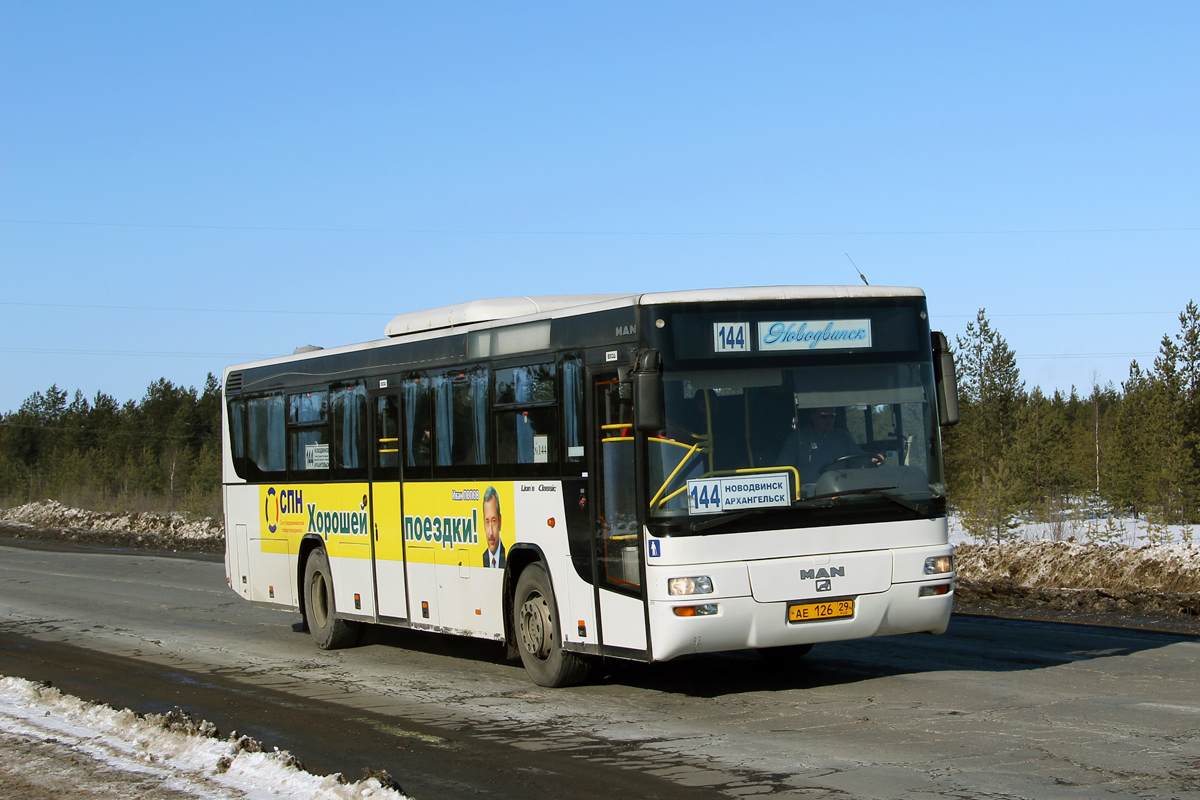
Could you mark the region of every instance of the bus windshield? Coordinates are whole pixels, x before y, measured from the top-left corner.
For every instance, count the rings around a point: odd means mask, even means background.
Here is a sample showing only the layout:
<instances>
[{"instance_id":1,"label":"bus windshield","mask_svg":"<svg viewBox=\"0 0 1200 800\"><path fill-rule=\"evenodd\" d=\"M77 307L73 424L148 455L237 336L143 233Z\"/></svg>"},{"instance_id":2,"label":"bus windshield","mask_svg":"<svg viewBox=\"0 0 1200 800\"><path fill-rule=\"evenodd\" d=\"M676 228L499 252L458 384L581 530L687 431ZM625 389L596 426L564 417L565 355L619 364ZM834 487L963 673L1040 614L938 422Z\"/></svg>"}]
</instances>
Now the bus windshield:
<instances>
[{"instance_id":1,"label":"bus windshield","mask_svg":"<svg viewBox=\"0 0 1200 800\"><path fill-rule=\"evenodd\" d=\"M830 522L829 512L845 512L847 521L854 521L867 508L887 507L902 515L930 516L944 512L944 490L932 368L926 363L870 363L798 367L690 370L663 373L666 429L649 439L649 517L652 522L671 523L670 529L700 532L718 527L723 517L767 515L779 525L778 514L803 515L807 509L823 509L822 522Z\"/></svg>"}]
</instances>

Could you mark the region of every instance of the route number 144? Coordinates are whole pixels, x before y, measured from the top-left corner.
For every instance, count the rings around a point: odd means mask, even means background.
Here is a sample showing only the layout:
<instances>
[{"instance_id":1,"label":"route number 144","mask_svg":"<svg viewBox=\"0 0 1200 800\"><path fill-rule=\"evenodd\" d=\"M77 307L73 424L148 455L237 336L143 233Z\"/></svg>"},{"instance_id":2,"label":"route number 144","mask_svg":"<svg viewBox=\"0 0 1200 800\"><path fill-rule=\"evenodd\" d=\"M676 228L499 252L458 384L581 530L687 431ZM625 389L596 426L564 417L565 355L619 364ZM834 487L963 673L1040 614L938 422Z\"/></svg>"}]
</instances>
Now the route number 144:
<instances>
[{"instance_id":1,"label":"route number 144","mask_svg":"<svg viewBox=\"0 0 1200 800\"><path fill-rule=\"evenodd\" d=\"M750 352L750 323L714 323L714 350L719 353L736 352Z\"/></svg>"}]
</instances>

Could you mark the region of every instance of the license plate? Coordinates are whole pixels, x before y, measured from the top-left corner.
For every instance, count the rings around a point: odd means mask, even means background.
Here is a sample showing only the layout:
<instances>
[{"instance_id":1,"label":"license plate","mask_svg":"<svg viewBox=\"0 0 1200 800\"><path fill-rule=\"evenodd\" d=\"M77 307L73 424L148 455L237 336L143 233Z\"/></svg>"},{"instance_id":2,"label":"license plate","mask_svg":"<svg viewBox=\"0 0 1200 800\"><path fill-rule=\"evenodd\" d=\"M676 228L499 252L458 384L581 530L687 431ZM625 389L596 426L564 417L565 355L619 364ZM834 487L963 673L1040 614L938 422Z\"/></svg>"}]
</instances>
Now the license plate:
<instances>
[{"instance_id":1,"label":"license plate","mask_svg":"<svg viewBox=\"0 0 1200 800\"><path fill-rule=\"evenodd\" d=\"M788 605L788 623L799 623L831 619L854 617L855 603L854 599L845 599L811 603L793 603Z\"/></svg>"}]
</instances>

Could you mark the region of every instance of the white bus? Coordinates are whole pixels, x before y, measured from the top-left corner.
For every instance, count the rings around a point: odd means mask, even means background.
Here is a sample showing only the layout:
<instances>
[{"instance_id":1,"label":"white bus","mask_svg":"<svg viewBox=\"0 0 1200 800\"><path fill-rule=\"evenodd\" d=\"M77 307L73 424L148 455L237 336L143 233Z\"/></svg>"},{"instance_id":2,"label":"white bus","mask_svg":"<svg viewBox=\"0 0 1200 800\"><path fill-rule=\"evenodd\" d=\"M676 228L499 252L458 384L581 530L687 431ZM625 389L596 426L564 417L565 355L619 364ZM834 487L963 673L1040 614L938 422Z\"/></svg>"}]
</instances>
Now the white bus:
<instances>
[{"instance_id":1,"label":"white bus","mask_svg":"<svg viewBox=\"0 0 1200 800\"><path fill-rule=\"evenodd\" d=\"M223 464L227 578L233 590L253 603L300 611L319 648L350 646L364 624L393 625L502 641L541 686L580 683L598 658L662 661L697 653L757 648L765 657L797 657L817 643L889 634L946 631L951 610L955 563L948 539L940 428L958 419L953 366L944 335L930 330L923 291L908 288L780 286L625 295L532 297L477 301L396 317L381 340L330 349L301 348L294 355L231 367L224 373Z\"/></svg>"}]
</instances>

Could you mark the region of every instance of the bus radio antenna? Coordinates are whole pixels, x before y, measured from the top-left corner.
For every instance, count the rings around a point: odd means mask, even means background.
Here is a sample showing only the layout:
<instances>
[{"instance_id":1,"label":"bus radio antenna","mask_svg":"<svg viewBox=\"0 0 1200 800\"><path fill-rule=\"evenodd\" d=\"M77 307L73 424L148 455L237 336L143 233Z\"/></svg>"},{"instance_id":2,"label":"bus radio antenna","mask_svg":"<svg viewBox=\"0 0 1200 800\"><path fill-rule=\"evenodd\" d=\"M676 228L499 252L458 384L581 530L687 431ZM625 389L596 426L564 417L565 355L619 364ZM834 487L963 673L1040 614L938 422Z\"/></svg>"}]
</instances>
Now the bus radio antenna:
<instances>
[{"instance_id":1,"label":"bus radio antenna","mask_svg":"<svg viewBox=\"0 0 1200 800\"><path fill-rule=\"evenodd\" d=\"M857 267L857 266L846 252L847 257L851 262L864 284L869 286L870 285L865 276Z\"/></svg>"}]
</instances>

